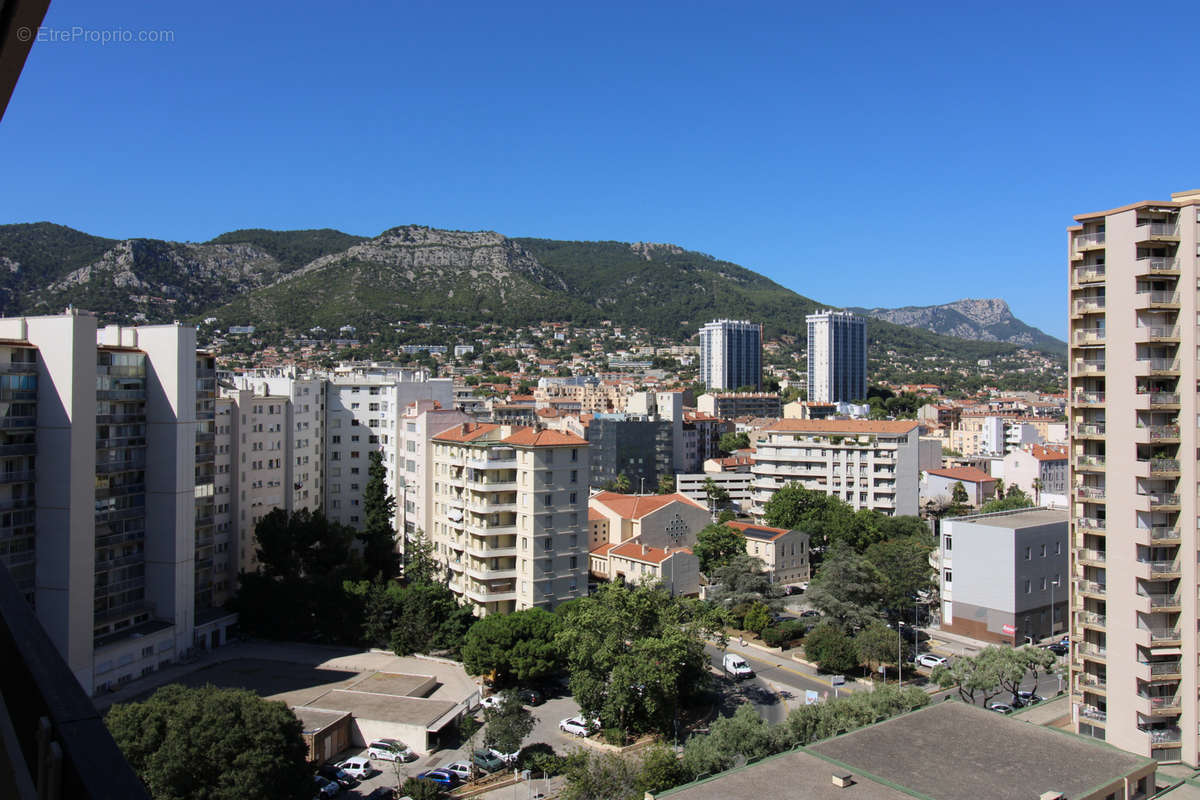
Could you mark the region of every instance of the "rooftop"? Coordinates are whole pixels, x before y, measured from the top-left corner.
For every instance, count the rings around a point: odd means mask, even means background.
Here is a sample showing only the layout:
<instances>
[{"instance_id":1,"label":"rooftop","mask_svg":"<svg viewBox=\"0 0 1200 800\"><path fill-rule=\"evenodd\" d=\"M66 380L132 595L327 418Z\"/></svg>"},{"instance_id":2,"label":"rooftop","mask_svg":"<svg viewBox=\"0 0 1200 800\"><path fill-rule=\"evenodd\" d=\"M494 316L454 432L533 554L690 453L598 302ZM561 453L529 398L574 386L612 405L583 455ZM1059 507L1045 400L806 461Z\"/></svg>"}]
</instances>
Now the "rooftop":
<instances>
[{"instance_id":1,"label":"rooftop","mask_svg":"<svg viewBox=\"0 0 1200 800\"><path fill-rule=\"evenodd\" d=\"M676 502L699 508L705 507L680 494L676 493L661 495L630 495L609 491L605 491L597 494L589 499L589 505L594 502L602 505L622 518L627 519L639 519L666 506Z\"/></svg>"},{"instance_id":2,"label":"rooftop","mask_svg":"<svg viewBox=\"0 0 1200 800\"><path fill-rule=\"evenodd\" d=\"M952 480L974 483L994 482L996 478L976 467L968 466L927 470L928 474Z\"/></svg>"},{"instance_id":3,"label":"rooftop","mask_svg":"<svg viewBox=\"0 0 1200 800\"><path fill-rule=\"evenodd\" d=\"M455 703L421 698L403 697L366 692L334 689L315 699L304 708L308 710L339 712L349 712L359 719L391 722L399 724L430 727L455 708Z\"/></svg>"},{"instance_id":4,"label":"rooftop","mask_svg":"<svg viewBox=\"0 0 1200 800\"><path fill-rule=\"evenodd\" d=\"M765 429L769 431L825 433L854 435L859 434L889 434L894 435L907 434L918 427L919 423L914 420L828 420L780 419Z\"/></svg>"},{"instance_id":5,"label":"rooftop","mask_svg":"<svg viewBox=\"0 0 1200 800\"><path fill-rule=\"evenodd\" d=\"M847 765L849 773L866 774L938 800L1028 800L1048 791L1062 792L1070 798L1083 796L1154 761L1054 729L1028 723L956 701L946 701L812 745L808 750ZM930 769L932 753L943 769Z\"/></svg>"},{"instance_id":6,"label":"rooftop","mask_svg":"<svg viewBox=\"0 0 1200 800\"><path fill-rule=\"evenodd\" d=\"M660 564L671 556L683 552L691 553L690 547L660 548L638 543L635 539L617 545L609 550L608 556L615 556L650 564Z\"/></svg>"},{"instance_id":7,"label":"rooftop","mask_svg":"<svg viewBox=\"0 0 1200 800\"><path fill-rule=\"evenodd\" d=\"M974 524L1015 530L1058 523L1065 525L1068 519L1068 511L1064 509L1055 509L1038 507L951 518L946 519L945 522L956 523L968 522Z\"/></svg>"},{"instance_id":8,"label":"rooftop","mask_svg":"<svg viewBox=\"0 0 1200 800\"><path fill-rule=\"evenodd\" d=\"M790 532L786 529L775 528L751 523L730 521L724 524L739 531L748 538L767 540L772 541Z\"/></svg>"}]
</instances>

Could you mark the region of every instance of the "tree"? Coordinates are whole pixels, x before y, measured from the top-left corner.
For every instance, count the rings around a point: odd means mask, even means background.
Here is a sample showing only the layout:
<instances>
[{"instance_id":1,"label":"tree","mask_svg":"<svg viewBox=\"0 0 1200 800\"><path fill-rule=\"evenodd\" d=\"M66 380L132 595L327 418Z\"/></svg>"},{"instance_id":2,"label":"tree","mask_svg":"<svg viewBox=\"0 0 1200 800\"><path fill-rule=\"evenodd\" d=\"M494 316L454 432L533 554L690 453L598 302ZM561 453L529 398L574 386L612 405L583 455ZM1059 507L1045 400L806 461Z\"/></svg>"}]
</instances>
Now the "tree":
<instances>
[{"instance_id":1,"label":"tree","mask_svg":"<svg viewBox=\"0 0 1200 800\"><path fill-rule=\"evenodd\" d=\"M363 506L364 514L364 527L357 537L363 544L363 559L367 574L371 576L381 576L385 581L395 576L396 570L396 556L394 524L395 498L386 492L386 470L381 451L376 450L369 452L368 479L364 492Z\"/></svg>"},{"instance_id":2,"label":"tree","mask_svg":"<svg viewBox=\"0 0 1200 800\"><path fill-rule=\"evenodd\" d=\"M1011 651L1011 648L1002 648L993 646L984 649L974 656L963 656L946 665L935 667L931 674L931 679L944 689L956 686L961 699L974 705L977 694L981 695L984 705L1002 691L1004 678L1011 673L1013 661L1002 651Z\"/></svg>"},{"instance_id":3,"label":"tree","mask_svg":"<svg viewBox=\"0 0 1200 800\"><path fill-rule=\"evenodd\" d=\"M709 599L715 604L728 609L744 603L765 602L769 605L782 596L782 590L779 585L772 583L769 576L764 570L762 561L752 556L743 554L733 556L724 564L716 568L709 577L715 587L709 592Z\"/></svg>"},{"instance_id":4,"label":"tree","mask_svg":"<svg viewBox=\"0 0 1200 800\"><path fill-rule=\"evenodd\" d=\"M869 669L884 664L896 665L899 659L901 651L899 634L880 621L875 621L858 633L854 638L854 642L858 650L859 656L866 663Z\"/></svg>"},{"instance_id":5,"label":"tree","mask_svg":"<svg viewBox=\"0 0 1200 800\"><path fill-rule=\"evenodd\" d=\"M1040 493L1043 488L1043 483L1040 478L1034 478L1031 484L1031 486L1034 492L1034 505L1040 505Z\"/></svg>"},{"instance_id":6,"label":"tree","mask_svg":"<svg viewBox=\"0 0 1200 800\"><path fill-rule=\"evenodd\" d=\"M639 796L643 796L647 793L658 794L688 781L688 775L674 750L662 744L652 746L644 751L635 783L635 788Z\"/></svg>"},{"instance_id":7,"label":"tree","mask_svg":"<svg viewBox=\"0 0 1200 800\"><path fill-rule=\"evenodd\" d=\"M745 615L744 625L745 629L753 632L759 635L770 623L770 610L767 605L761 602L756 602Z\"/></svg>"},{"instance_id":8,"label":"tree","mask_svg":"<svg viewBox=\"0 0 1200 800\"><path fill-rule=\"evenodd\" d=\"M530 711L524 707L514 690L509 689L502 694L500 704L484 709L485 730L483 742L485 747L493 748L503 753L518 753L525 738L533 730L534 720Z\"/></svg>"},{"instance_id":9,"label":"tree","mask_svg":"<svg viewBox=\"0 0 1200 800\"><path fill-rule=\"evenodd\" d=\"M994 499L1003 499L1005 496L1005 483L1003 478L995 478Z\"/></svg>"},{"instance_id":10,"label":"tree","mask_svg":"<svg viewBox=\"0 0 1200 800\"><path fill-rule=\"evenodd\" d=\"M628 494L631 490L631 483L630 479L626 474L622 472L616 478L613 484L613 491L624 494Z\"/></svg>"},{"instance_id":11,"label":"tree","mask_svg":"<svg viewBox=\"0 0 1200 800\"><path fill-rule=\"evenodd\" d=\"M389 648L402 657L418 651L426 653L439 650L457 651L467 631L475 620L470 606L460 604L446 585L438 583L415 583L405 587L388 588L395 592L398 609L389 641Z\"/></svg>"},{"instance_id":12,"label":"tree","mask_svg":"<svg viewBox=\"0 0 1200 800\"><path fill-rule=\"evenodd\" d=\"M603 585L597 593L573 602L565 613L557 642L567 656L570 689L587 718L598 718L605 728L617 728L627 733L671 730L678 706L706 688L709 678L704 650L705 636L713 632L713 620L696 612L697 607L673 597L658 583L627 586L620 584Z\"/></svg>"},{"instance_id":13,"label":"tree","mask_svg":"<svg viewBox=\"0 0 1200 800\"><path fill-rule=\"evenodd\" d=\"M434 556L434 549L431 540L418 528L412 535L407 537L404 555L404 578L407 583L431 583L439 581L444 575L444 569Z\"/></svg>"},{"instance_id":14,"label":"tree","mask_svg":"<svg viewBox=\"0 0 1200 800\"><path fill-rule=\"evenodd\" d=\"M969 496L962 481L956 481L952 487L951 496L952 503L957 506L966 505L969 501Z\"/></svg>"},{"instance_id":15,"label":"tree","mask_svg":"<svg viewBox=\"0 0 1200 800\"><path fill-rule=\"evenodd\" d=\"M705 575L711 575L716 569L729 563L734 557L745 554L747 547L745 537L737 530L724 524L711 524L700 530L696 536L696 542L692 549L698 560L700 569Z\"/></svg>"},{"instance_id":16,"label":"tree","mask_svg":"<svg viewBox=\"0 0 1200 800\"><path fill-rule=\"evenodd\" d=\"M727 432L721 435L718 440L718 449L727 455L739 450L751 447L748 433Z\"/></svg>"},{"instance_id":17,"label":"tree","mask_svg":"<svg viewBox=\"0 0 1200 800\"><path fill-rule=\"evenodd\" d=\"M565 800L641 800L643 793L638 790L639 773L635 761L609 753L592 753L581 748L566 756L566 766L564 772L566 780L561 796Z\"/></svg>"},{"instance_id":18,"label":"tree","mask_svg":"<svg viewBox=\"0 0 1200 800\"><path fill-rule=\"evenodd\" d=\"M670 474L663 474L659 476L656 491L656 493L661 495L674 493L676 489L676 485L674 476Z\"/></svg>"},{"instance_id":19,"label":"tree","mask_svg":"<svg viewBox=\"0 0 1200 800\"><path fill-rule=\"evenodd\" d=\"M442 800L448 796L442 786L432 780L413 777L407 777L400 788L402 796L416 800Z\"/></svg>"},{"instance_id":20,"label":"tree","mask_svg":"<svg viewBox=\"0 0 1200 800\"><path fill-rule=\"evenodd\" d=\"M1018 486L1014 485L1009 488L1007 495L1001 499L994 499L982 505L980 509L980 513L990 513L1031 507L1035 504Z\"/></svg>"},{"instance_id":21,"label":"tree","mask_svg":"<svg viewBox=\"0 0 1200 800\"><path fill-rule=\"evenodd\" d=\"M350 545L355 534L352 529L328 520L322 513L303 510L292 513L276 508L264 516L255 526L256 555L260 572L271 578L288 579L331 573L350 561Z\"/></svg>"},{"instance_id":22,"label":"tree","mask_svg":"<svg viewBox=\"0 0 1200 800\"><path fill-rule=\"evenodd\" d=\"M545 610L537 607L505 614L490 614L475 622L465 636L462 647L462 659L467 670L473 674L491 674L498 685L507 685L515 681L524 682L537 681L559 671L563 664L555 642L559 627L559 617Z\"/></svg>"},{"instance_id":23,"label":"tree","mask_svg":"<svg viewBox=\"0 0 1200 800\"><path fill-rule=\"evenodd\" d=\"M911 606L916 597L932 588L934 572L929 560L934 544L927 532L920 537L906 537L878 542L867 548L864 557L879 573L881 580L881 599L885 607L898 619L903 616L903 610Z\"/></svg>"},{"instance_id":24,"label":"tree","mask_svg":"<svg viewBox=\"0 0 1200 800\"><path fill-rule=\"evenodd\" d=\"M726 488L717 484L711 477L705 479L704 484L704 488L706 497L710 511L727 507L731 501L730 494Z\"/></svg>"},{"instance_id":25,"label":"tree","mask_svg":"<svg viewBox=\"0 0 1200 800\"><path fill-rule=\"evenodd\" d=\"M840 544L832 548L812 579L807 594L808 602L844 628L864 628L880 616L879 602L884 590L884 578L872 563L847 545Z\"/></svg>"},{"instance_id":26,"label":"tree","mask_svg":"<svg viewBox=\"0 0 1200 800\"><path fill-rule=\"evenodd\" d=\"M104 721L131 766L158 800L237 800L247 797L311 798L313 785L300 721L283 703L267 701L246 690L211 687L190 688L175 684L162 687L145 701L113 705Z\"/></svg>"},{"instance_id":27,"label":"tree","mask_svg":"<svg viewBox=\"0 0 1200 800\"><path fill-rule=\"evenodd\" d=\"M831 622L822 622L804 638L803 645L805 654L808 659L817 663L821 671L829 673L842 673L852 670L858 666L860 662L858 650L853 640L837 625Z\"/></svg>"}]
</instances>

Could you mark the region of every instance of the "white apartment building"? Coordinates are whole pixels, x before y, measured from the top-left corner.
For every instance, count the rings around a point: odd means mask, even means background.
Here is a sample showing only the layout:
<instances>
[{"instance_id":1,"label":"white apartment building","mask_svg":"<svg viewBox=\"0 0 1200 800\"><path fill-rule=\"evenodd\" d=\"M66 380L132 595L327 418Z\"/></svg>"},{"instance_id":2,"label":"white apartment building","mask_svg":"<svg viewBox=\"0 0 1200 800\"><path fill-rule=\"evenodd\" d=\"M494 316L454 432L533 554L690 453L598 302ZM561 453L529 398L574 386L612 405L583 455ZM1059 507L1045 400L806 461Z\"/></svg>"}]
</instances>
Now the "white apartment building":
<instances>
[{"instance_id":1,"label":"white apartment building","mask_svg":"<svg viewBox=\"0 0 1200 800\"><path fill-rule=\"evenodd\" d=\"M504 613L537 606L547 608L587 593L588 518L588 443L583 439L563 432L487 424L465 423L433 436L433 516L431 539L437 557L450 569L450 588L466 602L473 603L479 614Z\"/></svg>"},{"instance_id":2,"label":"white apartment building","mask_svg":"<svg viewBox=\"0 0 1200 800\"><path fill-rule=\"evenodd\" d=\"M33 601L38 618L85 690L93 693L126 683L188 654L195 645L221 644L232 618L212 614L214 534L206 500L213 496L207 468L197 468L212 461L210 390L211 359L196 354L194 328L177 325L98 328L95 316L73 311L64 315L0 319L0 375L11 393L0 406L0 452L5 460L0 485L0 558L13 567L18 586ZM206 625L204 642L196 642L197 620ZM197 540L197 522L205 527L204 537Z\"/></svg>"},{"instance_id":3,"label":"white apartment building","mask_svg":"<svg viewBox=\"0 0 1200 800\"><path fill-rule=\"evenodd\" d=\"M358 370L340 369L326 381L325 418L325 513L330 519L359 530L364 522L363 497L368 477L369 453L379 449L383 454L388 492L402 503L400 483L404 464L403 451L397 450L400 443L398 424L405 407L418 400L433 400L446 409L453 409L453 384L451 379L430 379L424 371L367 368Z\"/></svg>"},{"instance_id":4,"label":"white apartment building","mask_svg":"<svg viewBox=\"0 0 1200 800\"><path fill-rule=\"evenodd\" d=\"M1077 217L1068 231L1070 304L1069 375L1072 606L1071 699L1075 730L1120 748L1164 761L1198 765L1200 742L1200 644L1197 626L1198 547L1198 420L1200 413L1197 286L1200 270L1200 191L1173 194L1170 200L1139 203Z\"/></svg>"},{"instance_id":5,"label":"white apartment building","mask_svg":"<svg viewBox=\"0 0 1200 800\"><path fill-rule=\"evenodd\" d=\"M866 319L849 312L827 310L806 316L808 353L807 364L807 399L809 403L831 403L859 401L866 399L867 385L867 350Z\"/></svg>"},{"instance_id":6,"label":"white apartment building","mask_svg":"<svg viewBox=\"0 0 1200 800\"><path fill-rule=\"evenodd\" d=\"M919 471L919 424L914 421L814 420L782 419L763 429L755 454L752 514L762 520L766 504L780 488L793 483L840 498L856 509L868 508L890 515L914 515L918 513Z\"/></svg>"},{"instance_id":7,"label":"white apartment building","mask_svg":"<svg viewBox=\"0 0 1200 800\"><path fill-rule=\"evenodd\" d=\"M409 404L403 409L398 427L398 458L403 460L403 467L398 469L396 502L397 530L403 532L402 542L406 542L419 532L426 535L432 529L433 495L432 437L450 428L475 421L471 414L441 406L434 400L418 400Z\"/></svg>"},{"instance_id":8,"label":"white apartment building","mask_svg":"<svg viewBox=\"0 0 1200 800\"><path fill-rule=\"evenodd\" d=\"M762 384L762 325L757 323L722 319L707 323L700 329L700 379L708 389L736 389L746 385L758 390Z\"/></svg>"}]
</instances>

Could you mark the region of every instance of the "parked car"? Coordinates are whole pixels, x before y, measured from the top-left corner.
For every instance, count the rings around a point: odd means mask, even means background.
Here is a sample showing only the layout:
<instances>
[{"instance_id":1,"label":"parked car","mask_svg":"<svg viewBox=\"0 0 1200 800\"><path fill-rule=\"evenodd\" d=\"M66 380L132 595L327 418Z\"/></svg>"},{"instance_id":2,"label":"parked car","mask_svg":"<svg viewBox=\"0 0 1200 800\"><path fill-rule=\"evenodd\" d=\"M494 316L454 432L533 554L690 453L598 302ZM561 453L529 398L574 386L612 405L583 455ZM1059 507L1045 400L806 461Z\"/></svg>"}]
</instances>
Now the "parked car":
<instances>
[{"instance_id":1,"label":"parked car","mask_svg":"<svg viewBox=\"0 0 1200 800\"><path fill-rule=\"evenodd\" d=\"M469 763L465 761L457 761L442 766L439 769L455 775L462 781L466 781L470 780L472 771Z\"/></svg>"},{"instance_id":2,"label":"parked car","mask_svg":"<svg viewBox=\"0 0 1200 800\"><path fill-rule=\"evenodd\" d=\"M417 775L417 780L428 780L438 784L447 788L452 788L458 784L459 780L457 776L447 771L439 769L435 769Z\"/></svg>"},{"instance_id":3,"label":"parked car","mask_svg":"<svg viewBox=\"0 0 1200 800\"><path fill-rule=\"evenodd\" d=\"M340 787L338 783L327 779L319 775L314 775L314 781L316 785L318 795L322 797L333 797L338 795L340 791Z\"/></svg>"},{"instance_id":4,"label":"parked car","mask_svg":"<svg viewBox=\"0 0 1200 800\"><path fill-rule=\"evenodd\" d=\"M1010 704L998 702L995 702L988 705L988 709L995 712L1005 714L1009 714L1014 711L1014 707Z\"/></svg>"},{"instance_id":5,"label":"parked car","mask_svg":"<svg viewBox=\"0 0 1200 800\"><path fill-rule=\"evenodd\" d=\"M919 666L931 668L948 665L948 659L931 653L920 654L914 661Z\"/></svg>"},{"instance_id":6,"label":"parked car","mask_svg":"<svg viewBox=\"0 0 1200 800\"><path fill-rule=\"evenodd\" d=\"M343 761L337 764L337 767L349 774L360 780L373 776L377 771L368 759L360 757L355 757Z\"/></svg>"},{"instance_id":7,"label":"parked car","mask_svg":"<svg viewBox=\"0 0 1200 800\"><path fill-rule=\"evenodd\" d=\"M544 701L544 695L538 690L530 688L525 688L518 691L518 697L522 703L532 706L541 705Z\"/></svg>"},{"instance_id":8,"label":"parked car","mask_svg":"<svg viewBox=\"0 0 1200 800\"><path fill-rule=\"evenodd\" d=\"M818 617L820 616L820 612L816 610L812 609L807 609L801 612L800 611L800 616L805 618Z\"/></svg>"},{"instance_id":9,"label":"parked car","mask_svg":"<svg viewBox=\"0 0 1200 800\"><path fill-rule=\"evenodd\" d=\"M368 747L368 758L389 761L411 762L417 759L417 754L401 741L394 739L386 738L372 741Z\"/></svg>"},{"instance_id":10,"label":"parked car","mask_svg":"<svg viewBox=\"0 0 1200 800\"><path fill-rule=\"evenodd\" d=\"M723 669L726 675L736 680L754 677L754 671L742 656L735 653L726 653L723 658Z\"/></svg>"},{"instance_id":11,"label":"parked car","mask_svg":"<svg viewBox=\"0 0 1200 800\"><path fill-rule=\"evenodd\" d=\"M494 756L486 749L477 749L472 754L472 762L487 772L495 772L505 768L504 762L500 759Z\"/></svg>"},{"instance_id":12,"label":"parked car","mask_svg":"<svg viewBox=\"0 0 1200 800\"><path fill-rule=\"evenodd\" d=\"M587 737L592 731L595 725L590 725L580 716L576 716L561 720L559 724L560 731L582 737Z\"/></svg>"},{"instance_id":13,"label":"parked car","mask_svg":"<svg viewBox=\"0 0 1200 800\"><path fill-rule=\"evenodd\" d=\"M1046 646L1046 649L1059 656L1066 656L1069 652L1069 645L1061 641L1050 644Z\"/></svg>"},{"instance_id":14,"label":"parked car","mask_svg":"<svg viewBox=\"0 0 1200 800\"><path fill-rule=\"evenodd\" d=\"M1018 691L1016 698L1022 701L1023 704L1030 705L1042 702L1046 699L1045 698L1031 691Z\"/></svg>"},{"instance_id":15,"label":"parked car","mask_svg":"<svg viewBox=\"0 0 1200 800\"><path fill-rule=\"evenodd\" d=\"M482 699L480 703L481 707L485 709L490 708L498 708L501 704L504 698L499 694L494 694Z\"/></svg>"},{"instance_id":16,"label":"parked car","mask_svg":"<svg viewBox=\"0 0 1200 800\"><path fill-rule=\"evenodd\" d=\"M337 766L326 764L318 767L317 774L325 778L330 781L335 782L342 788L350 788L358 784L359 781L349 773Z\"/></svg>"}]
</instances>

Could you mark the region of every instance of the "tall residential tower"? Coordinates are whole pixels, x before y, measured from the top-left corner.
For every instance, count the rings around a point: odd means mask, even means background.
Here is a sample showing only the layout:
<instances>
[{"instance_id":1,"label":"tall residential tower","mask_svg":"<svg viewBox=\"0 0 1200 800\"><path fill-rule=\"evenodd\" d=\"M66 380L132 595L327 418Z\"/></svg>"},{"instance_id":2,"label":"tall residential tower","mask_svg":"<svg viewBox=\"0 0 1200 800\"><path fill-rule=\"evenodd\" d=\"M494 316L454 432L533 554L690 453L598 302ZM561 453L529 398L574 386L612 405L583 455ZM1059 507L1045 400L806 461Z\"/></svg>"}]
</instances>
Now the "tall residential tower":
<instances>
[{"instance_id":1,"label":"tall residential tower","mask_svg":"<svg viewBox=\"0 0 1200 800\"><path fill-rule=\"evenodd\" d=\"M865 400L867 392L867 343L865 319L848 312L827 310L807 316L808 365L807 400L814 403L833 403Z\"/></svg>"},{"instance_id":2,"label":"tall residential tower","mask_svg":"<svg viewBox=\"0 0 1200 800\"><path fill-rule=\"evenodd\" d=\"M1163 760L1197 765L1198 734L1197 549L1197 425L1180 423L1197 419L1197 297L1200 191L1175 194L1170 201L1144 202L1076 217L1078 224L1069 228L1070 339L1070 464L1072 572L1071 695L1075 730L1126 750Z\"/></svg>"},{"instance_id":3,"label":"tall residential tower","mask_svg":"<svg viewBox=\"0 0 1200 800\"><path fill-rule=\"evenodd\" d=\"M704 325L700 332L700 377L708 389L735 389L745 386L761 389L762 357L762 325L747 321L717 320Z\"/></svg>"}]
</instances>

